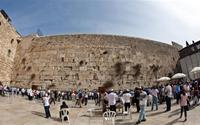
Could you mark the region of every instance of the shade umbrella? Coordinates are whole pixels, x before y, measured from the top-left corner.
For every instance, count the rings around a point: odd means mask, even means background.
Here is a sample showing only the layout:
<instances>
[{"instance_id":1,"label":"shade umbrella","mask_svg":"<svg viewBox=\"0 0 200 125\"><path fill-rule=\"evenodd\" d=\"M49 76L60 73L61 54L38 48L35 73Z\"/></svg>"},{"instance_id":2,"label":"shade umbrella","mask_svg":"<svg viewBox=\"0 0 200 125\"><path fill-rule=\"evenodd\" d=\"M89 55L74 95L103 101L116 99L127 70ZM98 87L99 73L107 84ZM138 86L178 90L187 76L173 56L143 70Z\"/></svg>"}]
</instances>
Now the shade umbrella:
<instances>
[{"instance_id":1,"label":"shade umbrella","mask_svg":"<svg viewBox=\"0 0 200 125\"><path fill-rule=\"evenodd\" d=\"M170 79L169 77L160 77L162 78L157 79L158 82L167 81L171 80Z\"/></svg>"},{"instance_id":2,"label":"shade umbrella","mask_svg":"<svg viewBox=\"0 0 200 125\"><path fill-rule=\"evenodd\" d=\"M189 72L194 73L199 73L200 71L200 67L195 67Z\"/></svg>"},{"instance_id":3,"label":"shade umbrella","mask_svg":"<svg viewBox=\"0 0 200 125\"><path fill-rule=\"evenodd\" d=\"M173 78L171 79L175 79L184 78L187 76L185 74L181 73L177 73L171 77Z\"/></svg>"}]
</instances>

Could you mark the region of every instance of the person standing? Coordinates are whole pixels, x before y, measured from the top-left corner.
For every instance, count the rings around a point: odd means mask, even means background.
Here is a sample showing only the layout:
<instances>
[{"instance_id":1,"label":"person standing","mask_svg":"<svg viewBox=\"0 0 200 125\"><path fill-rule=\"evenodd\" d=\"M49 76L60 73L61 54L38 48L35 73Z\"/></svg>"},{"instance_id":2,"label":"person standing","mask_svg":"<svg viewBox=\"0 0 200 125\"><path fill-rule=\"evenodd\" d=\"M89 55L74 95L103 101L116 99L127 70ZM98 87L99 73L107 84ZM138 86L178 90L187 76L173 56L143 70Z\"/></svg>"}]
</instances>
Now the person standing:
<instances>
[{"instance_id":1,"label":"person standing","mask_svg":"<svg viewBox=\"0 0 200 125\"><path fill-rule=\"evenodd\" d=\"M191 96L190 91L190 85L187 81L183 86L183 91L187 94L188 98L188 101L187 101L189 108L191 106L190 103Z\"/></svg>"},{"instance_id":2,"label":"person standing","mask_svg":"<svg viewBox=\"0 0 200 125\"><path fill-rule=\"evenodd\" d=\"M96 91L93 93L94 102L95 100L95 105L99 104L98 103L98 95Z\"/></svg>"},{"instance_id":3,"label":"person standing","mask_svg":"<svg viewBox=\"0 0 200 125\"><path fill-rule=\"evenodd\" d=\"M87 105L88 101L88 94L89 93L85 92L84 99L85 105Z\"/></svg>"},{"instance_id":4,"label":"person standing","mask_svg":"<svg viewBox=\"0 0 200 125\"><path fill-rule=\"evenodd\" d=\"M187 116L188 104L187 106L188 97L186 93L185 92L184 90L181 95L180 103L181 109L181 113L180 118L182 118L183 111L184 111L185 119L184 121L187 121Z\"/></svg>"},{"instance_id":5,"label":"person standing","mask_svg":"<svg viewBox=\"0 0 200 125\"><path fill-rule=\"evenodd\" d=\"M171 110L171 102L172 92L172 88L168 83L165 88L165 92L166 96L165 98L166 102L166 112Z\"/></svg>"},{"instance_id":6,"label":"person standing","mask_svg":"<svg viewBox=\"0 0 200 125\"><path fill-rule=\"evenodd\" d=\"M139 100L140 96L139 88L136 87L135 90L135 94L134 99L136 104L137 112L141 111L140 110Z\"/></svg>"},{"instance_id":7,"label":"person standing","mask_svg":"<svg viewBox=\"0 0 200 125\"><path fill-rule=\"evenodd\" d=\"M125 112L127 112L130 107L131 103L131 96L132 98L131 93L130 95L128 88L124 93L122 97L124 104L125 108Z\"/></svg>"},{"instance_id":8,"label":"person standing","mask_svg":"<svg viewBox=\"0 0 200 125\"><path fill-rule=\"evenodd\" d=\"M197 82L195 80L194 90L194 94L193 101L195 106L197 106L199 99L199 88L197 87L199 87Z\"/></svg>"},{"instance_id":9,"label":"person standing","mask_svg":"<svg viewBox=\"0 0 200 125\"><path fill-rule=\"evenodd\" d=\"M78 105L79 105L80 108L82 108L82 103L81 102L83 95L81 91L80 92L80 89L76 95L76 101L75 106Z\"/></svg>"},{"instance_id":10,"label":"person standing","mask_svg":"<svg viewBox=\"0 0 200 125\"><path fill-rule=\"evenodd\" d=\"M45 111L46 117L44 118L50 118L51 117L50 110L49 111L50 107L50 101L49 103L50 98L47 93L46 93L44 97L43 98L44 109Z\"/></svg>"},{"instance_id":11,"label":"person standing","mask_svg":"<svg viewBox=\"0 0 200 125\"><path fill-rule=\"evenodd\" d=\"M177 105L179 102L181 89L180 88L180 83L177 83L176 86L175 91L177 103L176 101Z\"/></svg>"},{"instance_id":12,"label":"person standing","mask_svg":"<svg viewBox=\"0 0 200 125\"><path fill-rule=\"evenodd\" d=\"M118 98L118 97L116 93L114 93L113 89L111 89L109 94L107 94L107 97L105 98L107 98L110 109L110 111L115 111L116 113L116 102Z\"/></svg>"},{"instance_id":13,"label":"person standing","mask_svg":"<svg viewBox=\"0 0 200 125\"><path fill-rule=\"evenodd\" d=\"M52 91L50 91L49 95L50 93L50 105L53 101L54 105L56 104L55 99L55 93Z\"/></svg>"},{"instance_id":14,"label":"person standing","mask_svg":"<svg viewBox=\"0 0 200 125\"><path fill-rule=\"evenodd\" d=\"M158 110L158 93L159 93L158 89L154 86L153 86L151 91L152 99L152 106L151 110L153 111L154 107L155 104L156 106L156 110Z\"/></svg>"},{"instance_id":15,"label":"person standing","mask_svg":"<svg viewBox=\"0 0 200 125\"><path fill-rule=\"evenodd\" d=\"M140 112L138 120L136 123L136 124L140 124L141 122L146 121L146 114L145 110L147 103L147 93L141 88L139 88L140 96Z\"/></svg>"}]
</instances>

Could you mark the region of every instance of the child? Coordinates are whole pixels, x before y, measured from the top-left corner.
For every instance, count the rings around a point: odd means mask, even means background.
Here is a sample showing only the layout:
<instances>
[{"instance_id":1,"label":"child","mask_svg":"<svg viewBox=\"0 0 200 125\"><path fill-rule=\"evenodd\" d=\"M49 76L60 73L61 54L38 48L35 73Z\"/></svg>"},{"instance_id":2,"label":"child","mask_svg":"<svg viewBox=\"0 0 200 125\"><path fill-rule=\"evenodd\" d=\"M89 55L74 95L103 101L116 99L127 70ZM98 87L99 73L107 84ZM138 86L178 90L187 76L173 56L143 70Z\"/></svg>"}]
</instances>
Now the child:
<instances>
[{"instance_id":1,"label":"child","mask_svg":"<svg viewBox=\"0 0 200 125\"><path fill-rule=\"evenodd\" d=\"M184 109L185 119L184 121L187 121L187 116L188 104L187 106L188 97L185 92L184 90L181 95L180 103L181 109L181 114L180 118L182 118L183 111Z\"/></svg>"}]
</instances>

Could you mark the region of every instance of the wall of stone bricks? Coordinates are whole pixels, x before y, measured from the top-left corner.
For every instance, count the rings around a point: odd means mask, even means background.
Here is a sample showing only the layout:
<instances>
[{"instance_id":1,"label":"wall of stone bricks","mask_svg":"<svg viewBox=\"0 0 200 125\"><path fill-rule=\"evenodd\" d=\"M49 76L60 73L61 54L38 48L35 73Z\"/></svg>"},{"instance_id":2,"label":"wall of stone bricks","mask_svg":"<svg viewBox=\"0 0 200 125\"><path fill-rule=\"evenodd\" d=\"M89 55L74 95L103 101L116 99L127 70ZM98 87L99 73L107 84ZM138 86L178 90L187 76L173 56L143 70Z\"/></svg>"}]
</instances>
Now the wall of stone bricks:
<instances>
[{"instance_id":1,"label":"wall of stone bricks","mask_svg":"<svg viewBox=\"0 0 200 125\"><path fill-rule=\"evenodd\" d=\"M23 37L17 48L14 64L12 79L13 83L18 86L23 86L30 87L33 85L38 85L42 88L50 87L62 89L74 89L85 88L90 89L97 88L110 79L115 84L114 88L131 88L142 85L147 86L154 84L155 79L162 76L166 76L174 71L179 57L177 49L170 45L150 40L138 38L121 36L81 34L79 35L63 35L39 37L33 35L31 36Z\"/></svg>"},{"instance_id":2,"label":"wall of stone bricks","mask_svg":"<svg viewBox=\"0 0 200 125\"><path fill-rule=\"evenodd\" d=\"M2 84L9 84L11 80L11 77L13 65L16 49L17 45L19 41L18 38L19 40L20 35L16 32L15 28L11 25L11 22L10 22L3 16L1 12L0 13L0 81L4 83Z\"/></svg>"}]
</instances>

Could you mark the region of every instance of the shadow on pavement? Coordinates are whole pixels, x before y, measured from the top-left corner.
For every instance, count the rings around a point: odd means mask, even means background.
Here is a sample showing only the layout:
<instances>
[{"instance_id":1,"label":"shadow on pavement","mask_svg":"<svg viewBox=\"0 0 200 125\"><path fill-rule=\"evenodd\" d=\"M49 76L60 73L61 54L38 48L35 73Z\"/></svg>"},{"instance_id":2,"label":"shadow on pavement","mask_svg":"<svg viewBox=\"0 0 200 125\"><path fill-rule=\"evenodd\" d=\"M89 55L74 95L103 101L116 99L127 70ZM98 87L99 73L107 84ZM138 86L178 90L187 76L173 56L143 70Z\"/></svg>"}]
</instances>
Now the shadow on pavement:
<instances>
[{"instance_id":1,"label":"shadow on pavement","mask_svg":"<svg viewBox=\"0 0 200 125\"><path fill-rule=\"evenodd\" d=\"M59 122L61 122L61 119L56 117L51 117L52 120Z\"/></svg>"},{"instance_id":2,"label":"shadow on pavement","mask_svg":"<svg viewBox=\"0 0 200 125\"><path fill-rule=\"evenodd\" d=\"M172 117L176 115L180 114L180 109L175 109L177 110L172 111L170 115L167 117Z\"/></svg>"},{"instance_id":3,"label":"shadow on pavement","mask_svg":"<svg viewBox=\"0 0 200 125\"><path fill-rule=\"evenodd\" d=\"M166 124L164 125L173 125L174 123L181 122L185 122L183 121L177 121L180 119L178 118L174 119L173 121L169 122Z\"/></svg>"},{"instance_id":4,"label":"shadow on pavement","mask_svg":"<svg viewBox=\"0 0 200 125\"><path fill-rule=\"evenodd\" d=\"M172 113L180 111L180 109L180 108L177 109L170 112Z\"/></svg>"},{"instance_id":5,"label":"shadow on pavement","mask_svg":"<svg viewBox=\"0 0 200 125\"><path fill-rule=\"evenodd\" d=\"M152 114L147 114L147 118L148 117L159 115L165 113L165 111L159 111L161 112L150 113Z\"/></svg>"},{"instance_id":6,"label":"shadow on pavement","mask_svg":"<svg viewBox=\"0 0 200 125\"><path fill-rule=\"evenodd\" d=\"M42 117L45 117L45 114L40 112L34 111L32 111L32 114Z\"/></svg>"},{"instance_id":7,"label":"shadow on pavement","mask_svg":"<svg viewBox=\"0 0 200 125\"><path fill-rule=\"evenodd\" d=\"M115 123L115 125L135 125L137 123L135 122L128 122L124 123Z\"/></svg>"},{"instance_id":8,"label":"shadow on pavement","mask_svg":"<svg viewBox=\"0 0 200 125\"><path fill-rule=\"evenodd\" d=\"M32 114L45 118L45 113L38 112L36 111L32 111ZM60 118L55 117L51 117L52 120L59 122L61 122Z\"/></svg>"}]
</instances>

